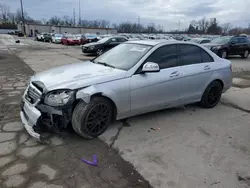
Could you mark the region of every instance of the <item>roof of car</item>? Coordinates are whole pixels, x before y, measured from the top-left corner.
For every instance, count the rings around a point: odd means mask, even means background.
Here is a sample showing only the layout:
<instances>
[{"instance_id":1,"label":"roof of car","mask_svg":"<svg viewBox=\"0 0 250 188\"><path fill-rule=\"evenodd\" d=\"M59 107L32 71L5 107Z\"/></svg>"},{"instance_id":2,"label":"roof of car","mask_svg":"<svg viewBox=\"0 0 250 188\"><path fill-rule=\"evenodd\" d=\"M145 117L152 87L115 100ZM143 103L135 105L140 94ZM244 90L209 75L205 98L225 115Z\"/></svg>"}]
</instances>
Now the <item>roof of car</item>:
<instances>
[{"instance_id":1,"label":"roof of car","mask_svg":"<svg viewBox=\"0 0 250 188\"><path fill-rule=\"evenodd\" d=\"M158 45L159 44L165 43L166 44L176 43L179 41L173 40L167 40L161 39L163 40L140 40L132 41L128 41L125 43L140 44L154 46Z\"/></svg>"}]
</instances>

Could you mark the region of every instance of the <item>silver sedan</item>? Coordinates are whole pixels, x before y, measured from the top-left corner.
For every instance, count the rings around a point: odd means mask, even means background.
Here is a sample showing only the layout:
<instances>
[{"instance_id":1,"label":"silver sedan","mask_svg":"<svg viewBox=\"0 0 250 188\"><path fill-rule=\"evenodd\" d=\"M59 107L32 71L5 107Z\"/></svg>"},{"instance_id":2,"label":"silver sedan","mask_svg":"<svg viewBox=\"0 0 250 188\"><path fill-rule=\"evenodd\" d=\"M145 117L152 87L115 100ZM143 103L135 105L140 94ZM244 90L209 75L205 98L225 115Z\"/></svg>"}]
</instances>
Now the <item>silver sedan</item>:
<instances>
[{"instance_id":1,"label":"silver sedan","mask_svg":"<svg viewBox=\"0 0 250 188\"><path fill-rule=\"evenodd\" d=\"M146 41L143 40L139 41L130 41L121 44L91 61L68 65L56 68L37 74L31 78L30 84L24 93L21 113L21 117L27 131L36 138L41 139L44 130L60 131L71 124L76 133L84 138L89 139L95 138L104 132L112 120L117 120L152 111L193 103L199 102L202 107L209 108L216 106L222 96L220 95L231 87L232 77L231 62L221 58L206 48L196 44L186 42L170 41Z\"/></svg>"}]
</instances>

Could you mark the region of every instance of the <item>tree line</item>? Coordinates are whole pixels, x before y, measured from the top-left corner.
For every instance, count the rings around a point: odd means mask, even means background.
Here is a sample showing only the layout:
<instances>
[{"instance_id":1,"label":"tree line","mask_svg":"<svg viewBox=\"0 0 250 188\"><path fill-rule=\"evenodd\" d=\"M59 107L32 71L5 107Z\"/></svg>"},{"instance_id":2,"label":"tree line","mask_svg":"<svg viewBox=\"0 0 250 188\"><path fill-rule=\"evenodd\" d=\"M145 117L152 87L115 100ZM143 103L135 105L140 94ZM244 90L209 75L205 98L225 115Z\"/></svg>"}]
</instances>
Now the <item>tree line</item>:
<instances>
[{"instance_id":1,"label":"tree line","mask_svg":"<svg viewBox=\"0 0 250 188\"><path fill-rule=\"evenodd\" d=\"M229 23L219 24L216 18L208 20L209 19L203 18L199 20L198 21L194 20L190 22L189 26L185 31L186 33L191 34L213 34L232 35L236 35L244 33L245 34L250 34L250 23L247 28L237 27L233 27L233 25Z\"/></svg>"},{"instance_id":2,"label":"tree line","mask_svg":"<svg viewBox=\"0 0 250 188\"><path fill-rule=\"evenodd\" d=\"M25 23L29 23L53 25L75 26L95 28L113 28L122 33L165 33L162 25L155 25L154 23L150 23L146 25L141 24L127 21L128 22L115 23L111 24L109 20L78 20L78 21L74 18L66 15L61 17L57 16L54 16L48 19L36 20L30 17L27 12L24 12ZM210 20L203 18L199 20L194 20L190 22L189 27L183 31L173 30L166 33L176 33L199 34L214 34L233 35L242 34L240 33L250 34L250 25L246 28L238 27L234 27L229 23L219 24L216 18ZM11 12L9 7L3 4L0 4L0 28L16 29L16 24L22 22L22 17L21 10L17 8L16 12Z\"/></svg>"},{"instance_id":3,"label":"tree line","mask_svg":"<svg viewBox=\"0 0 250 188\"><path fill-rule=\"evenodd\" d=\"M24 17L25 23L29 23L52 25L74 26L86 27L93 28L111 28L111 27L117 30L119 31L117 32L134 33L140 32L143 33L162 33L163 31L163 26L159 25L157 26L156 27L154 23L151 23L145 26L141 24L129 22L124 22L117 24L111 24L110 21L106 20L78 20L78 21L74 18L66 15L61 17L57 16L54 16L46 20L47 19L37 20L33 19L26 13L28 12L24 12ZM16 29L16 24L21 23L22 21L22 17L21 10L19 9L15 11L17 12L11 12L9 7L3 4L0 4L0 28L11 28Z\"/></svg>"}]
</instances>

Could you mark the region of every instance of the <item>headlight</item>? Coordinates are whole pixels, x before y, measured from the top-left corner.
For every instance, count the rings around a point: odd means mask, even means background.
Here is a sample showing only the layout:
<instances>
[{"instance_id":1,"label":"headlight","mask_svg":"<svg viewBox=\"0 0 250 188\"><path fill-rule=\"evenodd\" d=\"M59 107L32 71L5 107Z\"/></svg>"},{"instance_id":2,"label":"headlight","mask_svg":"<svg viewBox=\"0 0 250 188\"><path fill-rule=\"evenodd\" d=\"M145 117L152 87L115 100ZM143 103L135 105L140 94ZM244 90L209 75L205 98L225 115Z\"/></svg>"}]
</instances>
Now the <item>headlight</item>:
<instances>
[{"instance_id":1,"label":"headlight","mask_svg":"<svg viewBox=\"0 0 250 188\"><path fill-rule=\"evenodd\" d=\"M44 103L51 106L62 106L68 103L69 102L74 100L74 91L68 90L60 90L56 91L53 91L47 94L44 99Z\"/></svg>"},{"instance_id":2,"label":"headlight","mask_svg":"<svg viewBox=\"0 0 250 188\"><path fill-rule=\"evenodd\" d=\"M89 49L92 50L96 47L94 46L90 46Z\"/></svg>"},{"instance_id":3,"label":"headlight","mask_svg":"<svg viewBox=\"0 0 250 188\"><path fill-rule=\"evenodd\" d=\"M221 48L221 46L215 46L210 48L212 49L210 50L217 50Z\"/></svg>"}]
</instances>

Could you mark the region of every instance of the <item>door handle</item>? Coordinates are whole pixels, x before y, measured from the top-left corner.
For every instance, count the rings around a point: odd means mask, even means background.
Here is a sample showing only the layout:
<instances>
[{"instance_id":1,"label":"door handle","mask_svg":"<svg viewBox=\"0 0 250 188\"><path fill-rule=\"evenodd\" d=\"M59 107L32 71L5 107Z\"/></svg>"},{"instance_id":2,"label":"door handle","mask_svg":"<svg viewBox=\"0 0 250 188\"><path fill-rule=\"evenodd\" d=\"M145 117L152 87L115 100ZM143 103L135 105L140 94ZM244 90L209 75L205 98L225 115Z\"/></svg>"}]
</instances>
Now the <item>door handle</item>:
<instances>
[{"instance_id":1,"label":"door handle","mask_svg":"<svg viewBox=\"0 0 250 188\"><path fill-rule=\"evenodd\" d=\"M204 70L210 70L212 68L208 65L207 64L204 68Z\"/></svg>"},{"instance_id":2,"label":"door handle","mask_svg":"<svg viewBox=\"0 0 250 188\"><path fill-rule=\"evenodd\" d=\"M180 73L177 71L173 72L170 74L170 77L175 77L179 76Z\"/></svg>"}]
</instances>

